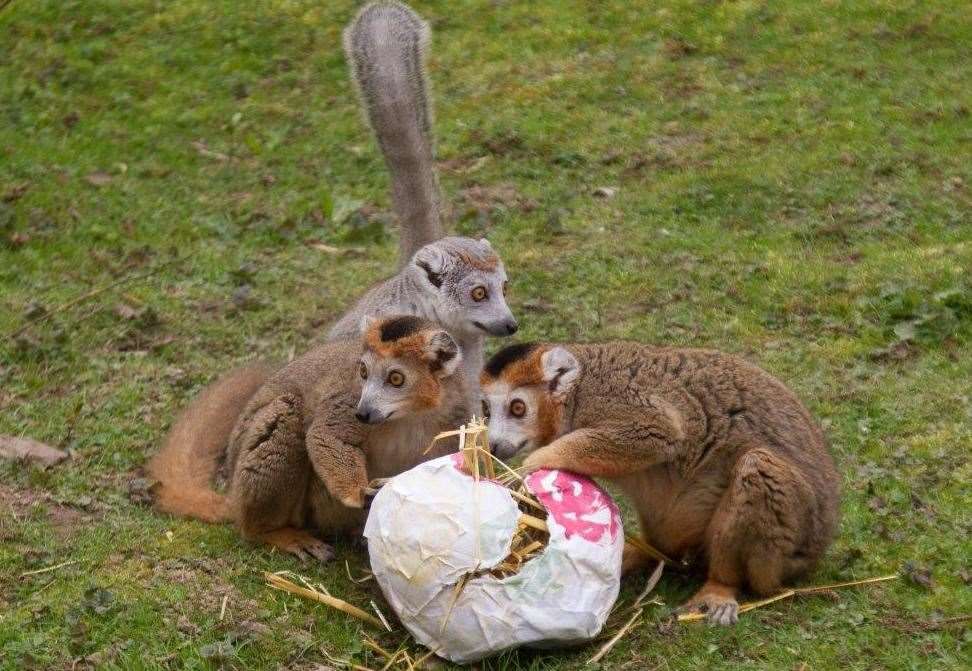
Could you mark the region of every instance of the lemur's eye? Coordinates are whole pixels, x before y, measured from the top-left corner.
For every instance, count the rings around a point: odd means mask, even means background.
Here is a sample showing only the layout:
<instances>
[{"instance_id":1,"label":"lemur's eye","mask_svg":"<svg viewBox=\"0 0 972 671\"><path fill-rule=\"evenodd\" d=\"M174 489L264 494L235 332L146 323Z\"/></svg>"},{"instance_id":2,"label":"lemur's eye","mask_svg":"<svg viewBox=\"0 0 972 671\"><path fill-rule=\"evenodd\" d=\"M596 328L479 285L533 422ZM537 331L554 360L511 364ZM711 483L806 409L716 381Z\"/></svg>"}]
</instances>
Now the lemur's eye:
<instances>
[{"instance_id":1,"label":"lemur's eye","mask_svg":"<svg viewBox=\"0 0 972 671\"><path fill-rule=\"evenodd\" d=\"M400 387L404 384L405 380L404 376L401 372L397 371L393 371L388 374L387 381L388 383L395 387Z\"/></svg>"},{"instance_id":2,"label":"lemur's eye","mask_svg":"<svg viewBox=\"0 0 972 671\"><path fill-rule=\"evenodd\" d=\"M483 400L482 403L482 415L484 419L489 419L490 415L489 409L489 405L487 401Z\"/></svg>"},{"instance_id":3,"label":"lemur's eye","mask_svg":"<svg viewBox=\"0 0 972 671\"><path fill-rule=\"evenodd\" d=\"M487 289L482 286L476 286L471 292L471 296L474 301L480 302L486 299L488 295Z\"/></svg>"},{"instance_id":4,"label":"lemur's eye","mask_svg":"<svg viewBox=\"0 0 972 671\"><path fill-rule=\"evenodd\" d=\"M514 417L518 418L522 418L526 413L527 408L525 403L519 399L515 399L510 403L509 410L510 414Z\"/></svg>"},{"instance_id":5,"label":"lemur's eye","mask_svg":"<svg viewBox=\"0 0 972 671\"><path fill-rule=\"evenodd\" d=\"M359 363L359 374L362 379L367 379L368 375L368 373L366 365L362 362L363 363Z\"/></svg>"}]
</instances>

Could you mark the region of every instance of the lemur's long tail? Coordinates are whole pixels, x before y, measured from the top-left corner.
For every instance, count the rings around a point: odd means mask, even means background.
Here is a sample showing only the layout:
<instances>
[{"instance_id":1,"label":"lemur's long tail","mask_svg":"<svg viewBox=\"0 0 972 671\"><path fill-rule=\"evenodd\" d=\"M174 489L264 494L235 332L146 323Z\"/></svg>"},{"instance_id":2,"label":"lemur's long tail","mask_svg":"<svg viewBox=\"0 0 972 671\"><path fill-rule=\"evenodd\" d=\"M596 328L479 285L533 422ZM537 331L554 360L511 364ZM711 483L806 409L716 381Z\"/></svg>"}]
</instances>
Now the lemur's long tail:
<instances>
[{"instance_id":1,"label":"lemur's long tail","mask_svg":"<svg viewBox=\"0 0 972 671\"><path fill-rule=\"evenodd\" d=\"M184 410L171 429L162 448L148 463L147 472L158 482L153 491L157 508L171 514L213 522L230 520L230 512L226 497L214 490L213 481L235 424L250 398L271 375L273 369L257 364L233 370L209 386Z\"/></svg>"},{"instance_id":2,"label":"lemur's long tail","mask_svg":"<svg viewBox=\"0 0 972 671\"><path fill-rule=\"evenodd\" d=\"M400 265L405 265L419 248L444 236L440 207L440 196L434 161L434 146L428 84L425 67L425 53L430 37L429 25L403 3L382 1L367 4L344 31L344 44L350 68L369 122L375 134L391 175L393 205L400 222Z\"/></svg>"}]
</instances>

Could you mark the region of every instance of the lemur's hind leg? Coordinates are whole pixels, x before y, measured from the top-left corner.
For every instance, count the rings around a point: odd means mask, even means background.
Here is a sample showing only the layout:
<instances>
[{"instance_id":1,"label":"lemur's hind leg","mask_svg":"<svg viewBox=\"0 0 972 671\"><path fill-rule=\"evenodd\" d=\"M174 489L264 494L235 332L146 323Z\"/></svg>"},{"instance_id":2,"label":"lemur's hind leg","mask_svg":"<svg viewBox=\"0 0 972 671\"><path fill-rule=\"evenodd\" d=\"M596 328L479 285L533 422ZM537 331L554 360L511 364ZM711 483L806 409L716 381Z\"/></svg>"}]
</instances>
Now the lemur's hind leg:
<instances>
[{"instance_id":1,"label":"lemur's hind leg","mask_svg":"<svg viewBox=\"0 0 972 671\"><path fill-rule=\"evenodd\" d=\"M808 522L813 504L813 493L808 483L786 459L766 449L757 448L745 452L735 465L732 479L706 531L705 550L708 561L707 582L682 608L707 612L710 622L727 625L738 621L738 604L736 600L739 589L747 585L758 595L767 596L778 592L785 581L806 570L812 562L803 554Z\"/></svg>"},{"instance_id":2,"label":"lemur's hind leg","mask_svg":"<svg viewBox=\"0 0 972 671\"><path fill-rule=\"evenodd\" d=\"M312 473L304 445L303 416L300 398L286 393L275 398L252 414L235 436L238 453L231 489L232 504L241 533L248 539L263 542L305 560L312 556L322 562L333 557L333 549L301 527L308 479Z\"/></svg>"}]
</instances>

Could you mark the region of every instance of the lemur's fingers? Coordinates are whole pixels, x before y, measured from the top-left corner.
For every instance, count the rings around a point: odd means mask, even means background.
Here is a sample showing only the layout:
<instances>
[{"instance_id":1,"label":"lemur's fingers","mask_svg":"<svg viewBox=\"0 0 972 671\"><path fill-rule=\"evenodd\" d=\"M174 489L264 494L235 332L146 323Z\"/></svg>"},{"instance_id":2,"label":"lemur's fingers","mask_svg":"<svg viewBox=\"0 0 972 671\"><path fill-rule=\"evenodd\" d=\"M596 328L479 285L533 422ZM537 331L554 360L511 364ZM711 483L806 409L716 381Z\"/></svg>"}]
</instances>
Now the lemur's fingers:
<instances>
[{"instance_id":1,"label":"lemur's fingers","mask_svg":"<svg viewBox=\"0 0 972 671\"><path fill-rule=\"evenodd\" d=\"M318 539L305 530L288 527L283 528L261 534L261 540L278 549L293 555L305 563L312 557L323 563L331 559L334 554L331 546Z\"/></svg>"},{"instance_id":2,"label":"lemur's fingers","mask_svg":"<svg viewBox=\"0 0 972 671\"><path fill-rule=\"evenodd\" d=\"M334 557L334 552L331 546L315 538L312 543L307 544L304 549L311 555L321 563L325 563Z\"/></svg>"},{"instance_id":3,"label":"lemur's fingers","mask_svg":"<svg viewBox=\"0 0 972 671\"><path fill-rule=\"evenodd\" d=\"M560 453L555 448L551 450L551 445L538 449L527 456L522 465L517 471L523 475L527 475L541 469L556 469L564 467Z\"/></svg>"},{"instance_id":4,"label":"lemur's fingers","mask_svg":"<svg viewBox=\"0 0 972 671\"><path fill-rule=\"evenodd\" d=\"M344 506L351 508L363 508L365 505L366 487L364 487L346 494L339 499Z\"/></svg>"},{"instance_id":5,"label":"lemur's fingers","mask_svg":"<svg viewBox=\"0 0 972 671\"><path fill-rule=\"evenodd\" d=\"M708 620L710 624L726 626L738 623L738 615L739 607L737 601L733 601L722 603L715 607L708 615Z\"/></svg>"},{"instance_id":6,"label":"lemur's fingers","mask_svg":"<svg viewBox=\"0 0 972 671\"><path fill-rule=\"evenodd\" d=\"M735 587L723 584L709 579L690 600L677 609L677 612L696 612L706 614L708 622L712 624L725 625L735 624L738 620L738 603L735 597L737 591Z\"/></svg>"}]
</instances>

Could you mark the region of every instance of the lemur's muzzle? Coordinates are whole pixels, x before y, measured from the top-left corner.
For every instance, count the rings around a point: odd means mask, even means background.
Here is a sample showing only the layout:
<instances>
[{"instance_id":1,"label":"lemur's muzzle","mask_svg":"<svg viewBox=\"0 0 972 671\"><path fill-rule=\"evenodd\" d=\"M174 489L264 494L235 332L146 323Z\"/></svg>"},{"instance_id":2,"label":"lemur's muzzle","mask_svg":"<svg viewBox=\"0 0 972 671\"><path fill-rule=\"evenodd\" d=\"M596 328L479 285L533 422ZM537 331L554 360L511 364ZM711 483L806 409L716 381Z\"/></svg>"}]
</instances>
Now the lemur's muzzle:
<instances>
[{"instance_id":1,"label":"lemur's muzzle","mask_svg":"<svg viewBox=\"0 0 972 671\"><path fill-rule=\"evenodd\" d=\"M484 323L477 321L472 322L476 327L491 335L500 337L512 335L518 331L518 323L514 318L510 318L494 322Z\"/></svg>"},{"instance_id":2,"label":"lemur's muzzle","mask_svg":"<svg viewBox=\"0 0 972 671\"><path fill-rule=\"evenodd\" d=\"M502 439L490 439L489 449L492 454L501 459L506 459L511 457L517 453L520 449L525 446L526 440L522 441L519 445L515 445L510 441Z\"/></svg>"},{"instance_id":3,"label":"lemur's muzzle","mask_svg":"<svg viewBox=\"0 0 972 671\"><path fill-rule=\"evenodd\" d=\"M378 424L388 419L392 413L385 414L373 408L369 404L359 403L355 415L356 419L361 422L367 424Z\"/></svg>"}]
</instances>

